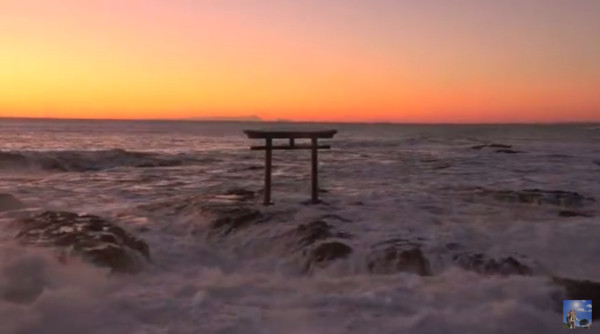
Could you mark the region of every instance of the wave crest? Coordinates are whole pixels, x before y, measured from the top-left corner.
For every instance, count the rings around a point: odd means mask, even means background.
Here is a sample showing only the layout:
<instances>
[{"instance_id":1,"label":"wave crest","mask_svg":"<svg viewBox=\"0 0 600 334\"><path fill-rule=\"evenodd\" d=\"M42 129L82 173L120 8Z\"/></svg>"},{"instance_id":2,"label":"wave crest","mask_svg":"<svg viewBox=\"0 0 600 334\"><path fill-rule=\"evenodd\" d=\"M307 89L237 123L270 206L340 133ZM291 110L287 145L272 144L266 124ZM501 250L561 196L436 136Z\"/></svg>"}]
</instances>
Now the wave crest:
<instances>
[{"instance_id":1,"label":"wave crest","mask_svg":"<svg viewBox=\"0 0 600 334\"><path fill-rule=\"evenodd\" d=\"M190 159L180 155L174 155L128 151L120 149L113 149L109 150L87 151L0 151L0 170L38 170L54 172L79 172L104 170L119 167L165 167L182 165Z\"/></svg>"}]
</instances>

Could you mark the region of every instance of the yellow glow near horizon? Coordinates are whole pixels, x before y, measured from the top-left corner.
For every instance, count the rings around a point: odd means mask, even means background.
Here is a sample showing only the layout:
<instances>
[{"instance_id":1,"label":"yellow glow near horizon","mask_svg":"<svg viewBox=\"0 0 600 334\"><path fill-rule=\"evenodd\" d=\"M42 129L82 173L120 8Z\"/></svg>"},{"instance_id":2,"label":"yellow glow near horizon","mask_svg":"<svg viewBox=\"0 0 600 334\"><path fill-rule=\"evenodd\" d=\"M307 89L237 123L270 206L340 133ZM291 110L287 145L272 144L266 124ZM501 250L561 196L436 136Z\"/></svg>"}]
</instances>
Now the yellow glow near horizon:
<instances>
[{"instance_id":1,"label":"yellow glow near horizon","mask_svg":"<svg viewBox=\"0 0 600 334\"><path fill-rule=\"evenodd\" d=\"M53 3L37 0L7 0L0 15L0 46L0 117L119 118L178 118L253 115L268 119L359 121L451 122L503 122L600 120L600 66L596 56L600 53L600 25L591 11L600 7L596 1L583 0L567 9L556 0L538 1L545 6L533 9L512 0L504 4L485 4L468 0L458 1L454 8L439 0L429 0L420 5L409 2L375 1L371 4L354 1L343 2L336 0L326 4L310 0L304 4L285 0L275 3L260 0L217 3L177 0L81 1L69 0Z\"/></svg>"}]
</instances>

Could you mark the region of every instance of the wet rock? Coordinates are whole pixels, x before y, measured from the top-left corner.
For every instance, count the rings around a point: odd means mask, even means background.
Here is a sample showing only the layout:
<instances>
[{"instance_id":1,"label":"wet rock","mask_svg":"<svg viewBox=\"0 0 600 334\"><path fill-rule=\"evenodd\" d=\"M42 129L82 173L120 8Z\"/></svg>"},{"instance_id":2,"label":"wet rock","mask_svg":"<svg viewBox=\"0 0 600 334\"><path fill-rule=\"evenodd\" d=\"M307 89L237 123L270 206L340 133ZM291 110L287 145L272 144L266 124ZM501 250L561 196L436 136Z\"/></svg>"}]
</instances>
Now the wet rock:
<instances>
[{"instance_id":1,"label":"wet rock","mask_svg":"<svg viewBox=\"0 0 600 334\"><path fill-rule=\"evenodd\" d=\"M484 193L491 196L496 200L514 203L518 203L542 205L551 205L560 206L568 208L572 208L581 207L591 203L596 202L594 198L584 196L576 192L554 190L550 191L537 189L524 189L526 190L514 191L509 190L503 191L485 191Z\"/></svg>"},{"instance_id":2,"label":"wet rock","mask_svg":"<svg viewBox=\"0 0 600 334\"><path fill-rule=\"evenodd\" d=\"M420 244L400 239L388 241L375 246L373 251L367 256L367 267L370 272L376 274L391 274L399 272L408 272L417 274L423 276L428 276L432 274L429 262L422 252Z\"/></svg>"},{"instance_id":3,"label":"wet rock","mask_svg":"<svg viewBox=\"0 0 600 334\"><path fill-rule=\"evenodd\" d=\"M314 244L316 241L331 238L335 235L334 234L330 225L323 221L317 221L306 224L302 224L297 227L294 231L298 238L298 242L301 247L305 247Z\"/></svg>"},{"instance_id":4,"label":"wet rock","mask_svg":"<svg viewBox=\"0 0 600 334\"><path fill-rule=\"evenodd\" d=\"M493 148L504 149L508 149L512 148L512 145L508 145L492 143L493 144L485 144L473 146L472 149L480 150L484 148Z\"/></svg>"},{"instance_id":5,"label":"wet rock","mask_svg":"<svg viewBox=\"0 0 600 334\"><path fill-rule=\"evenodd\" d=\"M584 280L578 280L556 277L551 277L551 283L559 286L563 288L564 294L561 296L556 296L557 301L562 307L562 300L600 300L600 282L596 282ZM600 319L600 312L592 312L592 320Z\"/></svg>"},{"instance_id":6,"label":"wet rock","mask_svg":"<svg viewBox=\"0 0 600 334\"><path fill-rule=\"evenodd\" d=\"M501 149L494 152L498 153L511 154L517 154L524 153L526 152L514 150L508 149Z\"/></svg>"},{"instance_id":7,"label":"wet rock","mask_svg":"<svg viewBox=\"0 0 600 334\"><path fill-rule=\"evenodd\" d=\"M213 207L208 210L214 217L209 224L209 226L212 232L218 232L225 235L255 224L259 224L266 221L266 217L258 210L252 208L239 206L220 206L216 207Z\"/></svg>"},{"instance_id":8,"label":"wet rock","mask_svg":"<svg viewBox=\"0 0 600 334\"><path fill-rule=\"evenodd\" d=\"M561 211L557 214L561 217L564 217L568 218L573 217L585 217L589 218L594 216L593 215L586 213L568 210L563 210L565 211Z\"/></svg>"},{"instance_id":9,"label":"wet rock","mask_svg":"<svg viewBox=\"0 0 600 334\"><path fill-rule=\"evenodd\" d=\"M429 263L423 254L420 248L416 248L403 250L399 250L394 248L389 248L374 256L374 259L368 261L368 268L371 273L378 274L390 274L400 272L409 272L424 276L428 276L432 275Z\"/></svg>"},{"instance_id":10,"label":"wet rock","mask_svg":"<svg viewBox=\"0 0 600 334\"><path fill-rule=\"evenodd\" d=\"M7 211L23 209L26 205L15 197L9 194L0 194L0 212Z\"/></svg>"},{"instance_id":11,"label":"wet rock","mask_svg":"<svg viewBox=\"0 0 600 334\"><path fill-rule=\"evenodd\" d=\"M76 255L80 256L86 260L97 265L111 268L115 272L133 272L138 271L146 260L150 259L149 247L144 241L133 236L121 228L100 217L92 215L80 215L75 213L49 211L24 219L20 222L22 226L16 238L26 244L45 247L57 247Z\"/></svg>"},{"instance_id":12,"label":"wet rock","mask_svg":"<svg viewBox=\"0 0 600 334\"><path fill-rule=\"evenodd\" d=\"M314 221L307 224L302 224L287 234L297 241L294 242L301 248L303 248L314 244L318 241L334 238L349 238L350 234L335 231L333 227L324 221L318 220L319 221Z\"/></svg>"},{"instance_id":13,"label":"wet rock","mask_svg":"<svg viewBox=\"0 0 600 334\"><path fill-rule=\"evenodd\" d=\"M311 249L305 252L306 259L306 263L305 267L308 269L316 265L322 266L332 261L345 258L349 256L353 251L351 247L344 243L337 241L331 241L322 243Z\"/></svg>"},{"instance_id":14,"label":"wet rock","mask_svg":"<svg viewBox=\"0 0 600 334\"><path fill-rule=\"evenodd\" d=\"M481 274L490 275L501 275L505 276L512 275L530 275L531 272L530 268L520 262L512 256L498 259L491 259L480 253L465 253L461 254L453 255L453 261L459 266L466 270L473 271Z\"/></svg>"}]
</instances>

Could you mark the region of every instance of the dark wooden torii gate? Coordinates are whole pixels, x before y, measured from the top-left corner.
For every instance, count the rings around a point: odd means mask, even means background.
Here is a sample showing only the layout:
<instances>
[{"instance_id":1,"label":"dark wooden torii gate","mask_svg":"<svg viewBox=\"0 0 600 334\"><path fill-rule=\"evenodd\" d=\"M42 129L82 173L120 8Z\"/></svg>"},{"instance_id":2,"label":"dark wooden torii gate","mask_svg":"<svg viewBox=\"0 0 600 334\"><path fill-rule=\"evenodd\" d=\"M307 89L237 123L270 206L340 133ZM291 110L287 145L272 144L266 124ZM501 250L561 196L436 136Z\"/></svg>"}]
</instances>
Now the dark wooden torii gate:
<instances>
[{"instance_id":1,"label":"dark wooden torii gate","mask_svg":"<svg viewBox=\"0 0 600 334\"><path fill-rule=\"evenodd\" d=\"M307 131L277 131L255 130L245 130L244 133L251 139L265 139L265 146L251 146L251 150L265 150L265 174L264 205L271 205L271 184L272 150L312 150L312 162L311 175L312 179L311 194L311 203L315 204L319 203L318 194L319 190L318 185L318 149L330 149L330 145L318 145L318 139L331 139L337 132L337 130ZM273 139L289 139L289 145L273 145ZM311 139L311 144L296 144L295 139Z\"/></svg>"}]
</instances>

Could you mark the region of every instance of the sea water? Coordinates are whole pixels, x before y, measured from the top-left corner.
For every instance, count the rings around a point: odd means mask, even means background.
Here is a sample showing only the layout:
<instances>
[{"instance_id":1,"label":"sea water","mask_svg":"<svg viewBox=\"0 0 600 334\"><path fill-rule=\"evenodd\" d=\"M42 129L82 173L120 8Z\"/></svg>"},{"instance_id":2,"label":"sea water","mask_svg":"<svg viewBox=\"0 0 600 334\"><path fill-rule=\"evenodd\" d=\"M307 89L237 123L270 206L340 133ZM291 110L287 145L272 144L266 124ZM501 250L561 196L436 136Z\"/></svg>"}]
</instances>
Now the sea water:
<instances>
[{"instance_id":1,"label":"sea water","mask_svg":"<svg viewBox=\"0 0 600 334\"><path fill-rule=\"evenodd\" d=\"M596 124L543 125L436 125L245 123L233 122L0 120L0 125L0 193L9 193L28 205L24 210L4 212L0 217L0 333L133 333L249 333L547 333L561 331L561 318L551 297L556 288L546 283L550 275L600 281L600 242L600 133ZM142 272L132 275L115 275L82 261L57 262L51 249L22 246L15 242L15 218L44 210L95 214L116 222L148 243L153 260ZM330 150L318 152L322 204L312 206L305 203L310 196L310 151L274 151L273 167L273 206L261 209L273 216L270 222L241 229L222 238L208 238L202 232L208 218L192 204L233 189L262 190L264 152L248 150L255 142L245 137L242 130L271 128L338 129ZM329 224L353 237L344 241L354 250L350 256L308 273L299 269L301 254L286 251L286 245L278 245L277 236L297 226L325 217ZM405 272L371 274L365 262L372 245L396 238L419 241L434 273L428 277ZM482 190L495 191L526 189L563 190L598 199L584 208L589 217L560 218L558 206L503 202L481 195ZM536 272L530 276L484 275L459 268L448 255L448 243L488 256L517 256ZM17 303L6 296L20 289L39 290L36 299ZM506 144L519 153L502 153L493 148L472 149L479 144Z\"/></svg>"}]
</instances>

